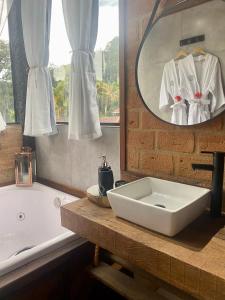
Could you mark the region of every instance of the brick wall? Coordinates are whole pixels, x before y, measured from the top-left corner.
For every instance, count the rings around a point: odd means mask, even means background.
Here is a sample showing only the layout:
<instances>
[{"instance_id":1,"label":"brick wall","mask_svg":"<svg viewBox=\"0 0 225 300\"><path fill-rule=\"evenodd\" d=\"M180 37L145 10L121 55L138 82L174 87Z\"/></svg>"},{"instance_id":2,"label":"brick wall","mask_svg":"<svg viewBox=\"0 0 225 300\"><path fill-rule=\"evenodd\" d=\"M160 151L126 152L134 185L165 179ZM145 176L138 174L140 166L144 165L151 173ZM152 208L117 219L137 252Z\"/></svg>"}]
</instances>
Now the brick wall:
<instances>
[{"instance_id":1,"label":"brick wall","mask_svg":"<svg viewBox=\"0 0 225 300\"><path fill-rule=\"evenodd\" d=\"M180 181L198 185L209 186L211 178L211 173L206 171L193 171L191 167L191 163L210 163L212 160L210 155L199 154L201 150L212 150L225 151L225 114L222 116L205 124L189 128L180 128L162 122L156 118L146 109L138 95L135 83L135 62L138 47L141 41L144 30L149 18L152 4L152 0L137 0L131 1L127 0L127 19L126 48L127 92L126 106L127 122L126 126L127 134L126 148L127 158L127 170L143 175L153 175L158 177Z\"/></svg>"},{"instance_id":2,"label":"brick wall","mask_svg":"<svg viewBox=\"0 0 225 300\"><path fill-rule=\"evenodd\" d=\"M14 165L15 153L20 151L22 143L22 131L21 126L17 125L10 125L9 127L8 125L6 130L0 133L0 185L3 185L8 184L14 182L15 178Z\"/></svg>"}]
</instances>

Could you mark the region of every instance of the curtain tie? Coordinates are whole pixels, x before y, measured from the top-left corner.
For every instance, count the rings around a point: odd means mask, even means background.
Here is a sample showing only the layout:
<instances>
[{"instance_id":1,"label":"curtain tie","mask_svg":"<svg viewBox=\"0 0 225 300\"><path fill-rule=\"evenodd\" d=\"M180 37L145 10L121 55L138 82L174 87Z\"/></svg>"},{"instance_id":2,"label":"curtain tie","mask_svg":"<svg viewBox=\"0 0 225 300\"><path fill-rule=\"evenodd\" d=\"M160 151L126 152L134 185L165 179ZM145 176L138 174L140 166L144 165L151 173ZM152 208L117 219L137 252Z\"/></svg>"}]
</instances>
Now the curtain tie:
<instances>
[{"instance_id":1,"label":"curtain tie","mask_svg":"<svg viewBox=\"0 0 225 300\"><path fill-rule=\"evenodd\" d=\"M48 66L30 66L27 68L27 72L28 72L32 70L45 69L47 70L48 68ZM35 71L35 85L37 89L37 75Z\"/></svg>"},{"instance_id":2,"label":"curtain tie","mask_svg":"<svg viewBox=\"0 0 225 300\"><path fill-rule=\"evenodd\" d=\"M42 68L46 69L49 67L45 66L32 66L28 67L28 70L43 69Z\"/></svg>"},{"instance_id":3,"label":"curtain tie","mask_svg":"<svg viewBox=\"0 0 225 300\"><path fill-rule=\"evenodd\" d=\"M92 56L94 55L94 51L93 51L89 49L75 49L69 52L73 54L71 55L77 55L81 54L82 56L82 54L86 55L90 55Z\"/></svg>"},{"instance_id":4,"label":"curtain tie","mask_svg":"<svg viewBox=\"0 0 225 300\"><path fill-rule=\"evenodd\" d=\"M93 51L89 49L76 49L69 52L72 53L72 57L74 58L76 56L81 56L81 58L83 54L83 57L89 55L91 55L92 59L94 55L94 51Z\"/></svg>"},{"instance_id":5,"label":"curtain tie","mask_svg":"<svg viewBox=\"0 0 225 300\"><path fill-rule=\"evenodd\" d=\"M72 53L72 62L71 64L72 68L72 72L76 73L80 73L79 69L80 69L79 65L82 64L83 68L84 68L85 72L89 72L90 67L88 66L93 65L94 55L94 51L92 51L89 49L76 49L71 51ZM91 67L92 70L95 67Z\"/></svg>"}]
</instances>

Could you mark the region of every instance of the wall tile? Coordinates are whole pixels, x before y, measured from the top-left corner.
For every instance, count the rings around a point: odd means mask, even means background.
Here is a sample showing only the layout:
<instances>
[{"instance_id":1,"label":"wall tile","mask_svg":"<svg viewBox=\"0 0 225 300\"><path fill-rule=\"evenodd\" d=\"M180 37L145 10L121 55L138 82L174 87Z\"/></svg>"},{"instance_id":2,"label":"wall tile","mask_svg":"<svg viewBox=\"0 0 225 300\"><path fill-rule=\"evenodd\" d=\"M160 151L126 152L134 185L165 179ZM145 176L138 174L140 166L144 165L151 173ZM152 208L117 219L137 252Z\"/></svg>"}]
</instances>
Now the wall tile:
<instances>
[{"instance_id":1,"label":"wall tile","mask_svg":"<svg viewBox=\"0 0 225 300\"><path fill-rule=\"evenodd\" d=\"M99 139L87 141L74 141L68 140L68 125L58 125L59 134L54 136L36 138L36 142L38 162L38 176L85 191L91 185L97 184L98 180L98 167L100 166L101 162L100 156L106 154L113 171L115 180L120 179L119 130L119 128L105 127L102 128L103 136Z\"/></svg>"}]
</instances>

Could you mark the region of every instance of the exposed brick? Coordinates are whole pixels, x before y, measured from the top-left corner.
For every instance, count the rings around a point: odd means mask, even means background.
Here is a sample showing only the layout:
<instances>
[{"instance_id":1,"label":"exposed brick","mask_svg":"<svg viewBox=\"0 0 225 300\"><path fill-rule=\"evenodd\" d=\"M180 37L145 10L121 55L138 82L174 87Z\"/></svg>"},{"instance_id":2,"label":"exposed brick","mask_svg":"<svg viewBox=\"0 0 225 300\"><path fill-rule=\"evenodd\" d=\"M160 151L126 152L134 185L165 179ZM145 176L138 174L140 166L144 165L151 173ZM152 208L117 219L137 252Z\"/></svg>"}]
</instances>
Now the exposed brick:
<instances>
[{"instance_id":1,"label":"exposed brick","mask_svg":"<svg viewBox=\"0 0 225 300\"><path fill-rule=\"evenodd\" d=\"M0 149L7 149L12 147L16 145L21 145L22 135L22 131L20 127L18 126L13 125L11 126L7 126L6 130L1 133L0 142Z\"/></svg>"},{"instance_id":2,"label":"exposed brick","mask_svg":"<svg viewBox=\"0 0 225 300\"><path fill-rule=\"evenodd\" d=\"M176 167L176 174L177 176L190 178L192 180L203 180L210 181L212 176L212 172L201 170L195 170L195 172L192 168L192 163L208 164L212 163L212 157L205 155L198 156L186 155L187 156L182 156L176 157L175 161Z\"/></svg>"},{"instance_id":3,"label":"exposed brick","mask_svg":"<svg viewBox=\"0 0 225 300\"><path fill-rule=\"evenodd\" d=\"M141 18L143 19L140 19L139 24L139 41L141 42L142 39L148 24L149 20L149 14L146 14L146 15Z\"/></svg>"},{"instance_id":4,"label":"exposed brick","mask_svg":"<svg viewBox=\"0 0 225 300\"><path fill-rule=\"evenodd\" d=\"M136 88L135 75L135 70L134 66L129 66L128 64L127 69L127 85L128 87L132 87Z\"/></svg>"},{"instance_id":5,"label":"exposed brick","mask_svg":"<svg viewBox=\"0 0 225 300\"><path fill-rule=\"evenodd\" d=\"M158 148L161 150L173 151L178 152L188 152L190 153L194 151L194 135L191 133L182 131L176 132L171 132L173 131L169 132L159 132L158 137Z\"/></svg>"},{"instance_id":6,"label":"exposed brick","mask_svg":"<svg viewBox=\"0 0 225 300\"><path fill-rule=\"evenodd\" d=\"M130 19L134 18L138 18L146 14L147 11L149 14L150 15L153 5L153 1L151 0L142 0L140 1L129 1L129 5L127 7L127 18Z\"/></svg>"},{"instance_id":7,"label":"exposed brick","mask_svg":"<svg viewBox=\"0 0 225 300\"><path fill-rule=\"evenodd\" d=\"M9 168L1 170L0 179L0 183L3 184L7 184L13 182L15 179L15 168Z\"/></svg>"},{"instance_id":8,"label":"exposed brick","mask_svg":"<svg viewBox=\"0 0 225 300\"><path fill-rule=\"evenodd\" d=\"M199 151L225 151L225 135L216 136L212 134L213 135L200 135L199 138Z\"/></svg>"},{"instance_id":9,"label":"exposed brick","mask_svg":"<svg viewBox=\"0 0 225 300\"><path fill-rule=\"evenodd\" d=\"M135 43L133 46L133 47L127 49L127 54L126 52L127 57L126 58L126 62L129 67L135 67L136 59L139 46L139 43ZM135 71L134 72L135 74Z\"/></svg>"},{"instance_id":10,"label":"exposed brick","mask_svg":"<svg viewBox=\"0 0 225 300\"><path fill-rule=\"evenodd\" d=\"M131 18L133 19L128 19L127 22L127 38L129 42L128 46L131 47L133 46L132 42L136 44L138 39L139 29L139 19L137 19Z\"/></svg>"},{"instance_id":11,"label":"exposed brick","mask_svg":"<svg viewBox=\"0 0 225 300\"><path fill-rule=\"evenodd\" d=\"M20 151L22 144L22 130L20 125L10 125L9 127L8 125L6 130L0 133L0 184L5 184L15 180L15 176L15 153Z\"/></svg>"},{"instance_id":12,"label":"exposed brick","mask_svg":"<svg viewBox=\"0 0 225 300\"><path fill-rule=\"evenodd\" d=\"M171 178L183 181L191 184L200 183L208 185L211 178L211 173L204 171L193 171L191 167L191 163L206 163L210 162L210 157L195 154L201 150L215 151L213 150L225 151L225 114L207 123L180 129L175 126L162 122L148 112L138 94L135 81L135 70L134 63L136 59L136 53L149 18L154 0L143 0L139 1L127 1L127 11L126 36L125 40L126 46L125 64L126 70L126 107L127 119L126 127L131 130L127 138L128 143L126 148L127 156L127 168L141 174L150 174L157 176L157 170L161 172L159 175L163 178ZM160 2L158 13L165 4L166 0ZM186 274L186 280L191 280L194 274ZM137 117L133 112L139 112L138 129L137 128ZM173 174L170 170L172 157L173 155ZM152 150L156 147L160 150L158 154ZM169 157L167 161L162 155ZM169 166L165 167L165 161ZM169 172L168 174L163 172Z\"/></svg>"},{"instance_id":13,"label":"exposed brick","mask_svg":"<svg viewBox=\"0 0 225 300\"><path fill-rule=\"evenodd\" d=\"M154 148L154 132L135 131L131 130L128 133L128 146L129 144L132 148L129 149L137 149L150 150Z\"/></svg>"},{"instance_id":14,"label":"exposed brick","mask_svg":"<svg viewBox=\"0 0 225 300\"><path fill-rule=\"evenodd\" d=\"M139 152L136 150L129 150L127 154L128 160L128 169L138 169L139 163Z\"/></svg>"},{"instance_id":15,"label":"exposed brick","mask_svg":"<svg viewBox=\"0 0 225 300\"><path fill-rule=\"evenodd\" d=\"M139 97L136 87L132 87L128 89L127 94L127 107L130 108L140 108L141 99Z\"/></svg>"},{"instance_id":16,"label":"exposed brick","mask_svg":"<svg viewBox=\"0 0 225 300\"><path fill-rule=\"evenodd\" d=\"M155 172L157 175L157 173L161 173L171 175L173 172L173 162L172 155L159 154L150 152L142 152L140 155L140 169L147 171L145 170L147 170Z\"/></svg>"},{"instance_id":17,"label":"exposed brick","mask_svg":"<svg viewBox=\"0 0 225 300\"><path fill-rule=\"evenodd\" d=\"M170 125L162 121L155 117L148 111L143 111L141 117L142 121L141 122L141 128L146 129L172 129L175 127L172 125Z\"/></svg>"},{"instance_id":18,"label":"exposed brick","mask_svg":"<svg viewBox=\"0 0 225 300\"><path fill-rule=\"evenodd\" d=\"M209 122L208 122L201 124L195 126L190 129L194 130L193 129L196 131L201 130L199 131L204 130L212 131L215 130L221 130L223 126L223 116L221 117L215 118L215 119Z\"/></svg>"},{"instance_id":19,"label":"exposed brick","mask_svg":"<svg viewBox=\"0 0 225 300\"><path fill-rule=\"evenodd\" d=\"M128 113L128 127L131 128L138 128L139 126L139 114L140 113L131 111L129 112Z\"/></svg>"},{"instance_id":20,"label":"exposed brick","mask_svg":"<svg viewBox=\"0 0 225 300\"><path fill-rule=\"evenodd\" d=\"M127 26L127 38L129 42L126 46L126 62L129 67L131 67L131 65L134 69L136 61L137 53L139 46L139 25L138 20L132 19L133 20L129 20Z\"/></svg>"}]
</instances>

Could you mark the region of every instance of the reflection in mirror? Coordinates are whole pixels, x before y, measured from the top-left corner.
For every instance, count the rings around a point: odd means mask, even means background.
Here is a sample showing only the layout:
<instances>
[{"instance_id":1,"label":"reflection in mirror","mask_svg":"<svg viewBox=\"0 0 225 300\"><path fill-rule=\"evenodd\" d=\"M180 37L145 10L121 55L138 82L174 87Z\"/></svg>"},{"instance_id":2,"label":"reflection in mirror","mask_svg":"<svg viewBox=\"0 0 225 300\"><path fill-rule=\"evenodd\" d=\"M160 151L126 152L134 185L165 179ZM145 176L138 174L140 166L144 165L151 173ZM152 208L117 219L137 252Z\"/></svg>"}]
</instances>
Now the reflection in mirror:
<instances>
[{"instance_id":1,"label":"reflection in mirror","mask_svg":"<svg viewBox=\"0 0 225 300\"><path fill-rule=\"evenodd\" d=\"M164 121L178 125L193 125L208 121L222 112L225 108L225 99L223 87L225 71L225 2L221 0L213 0L157 19L153 26L149 27L149 31L141 45L138 58L136 74L139 91L144 102L148 109L155 115Z\"/></svg>"}]
</instances>

